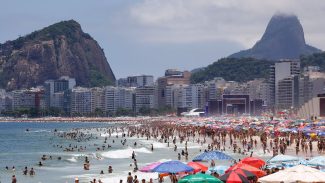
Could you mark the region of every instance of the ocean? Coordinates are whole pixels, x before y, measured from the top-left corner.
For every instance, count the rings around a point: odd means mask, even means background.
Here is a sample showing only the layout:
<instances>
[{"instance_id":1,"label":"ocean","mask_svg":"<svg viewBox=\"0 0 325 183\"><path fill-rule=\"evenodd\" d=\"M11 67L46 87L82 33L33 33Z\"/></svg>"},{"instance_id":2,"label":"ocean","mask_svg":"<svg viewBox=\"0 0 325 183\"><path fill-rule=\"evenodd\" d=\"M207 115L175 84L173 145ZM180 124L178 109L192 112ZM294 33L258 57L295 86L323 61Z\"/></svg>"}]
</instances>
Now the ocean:
<instances>
[{"instance_id":1,"label":"ocean","mask_svg":"<svg viewBox=\"0 0 325 183\"><path fill-rule=\"evenodd\" d=\"M179 152L184 149L185 143L181 144L177 143L178 148L178 152L174 152L172 142L169 148L166 143L161 143L154 140L148 140L144 137L130 137L122 138L122 130L115 131L110 138L108 137L107 128L115 128L119 129L126 125L117 123L97 123L93 122L89 123L83 122L47 122L39 123L27 122L25 123L11 122L0 123L0 183L10 183L12 174L16 175L18 182L29 183L48 183L52 182L59 183L73 183L76 177L78 178L81 183L89 183L93 178L100 179L105 183L118 183L121 178L125 183L127 174L133 170L133 161L131 157L132 152L135 151L139 168L150 163L159 161L176 160ZM77 128L81 128L84 133L90 135L91 133L91 138L79 142L75 140L60 137L53 132L62 134ZM200 149L203 151L206 147L191 141L188 143L189 161L196 155L200 153ZM153 178L157 178L159 174L153 173L147 173L137 172L132 174L138 176L139 180ZM79 152L78 151L70 152L64 151L64 148L70 146L86 147L86 150ZM37 174L35 176L23 175L23 170L26 165L29 170L32 166ZM90 170L84 170L83 166L86 155L90 161ZM52 159L42 161L43 166L38 166L38 163L44 154L48 158L52 155ZM97 148L101 149L102 145L108 144L112 146L107 149L98 151ZM114 172L108 175L108 166L112 166ZM232 154L229 149L229 154L236 158L241 158L240 155ZM220 162L220 164L230 165L232 162ZM122 145L121 140L126 138L126 144ZM155 151L150 150L152 143ZM137 147L134 146L134 142L137 142ZM106 137L107 143L103 144ZM102 169L105 174L100 174ZM185 162L185 158L180 160ZM11 170L14 165L15 170ZM4 167L8 166L9 170ZM61 160L57 159L61 156Z\"/></svg>"}]
</instances>

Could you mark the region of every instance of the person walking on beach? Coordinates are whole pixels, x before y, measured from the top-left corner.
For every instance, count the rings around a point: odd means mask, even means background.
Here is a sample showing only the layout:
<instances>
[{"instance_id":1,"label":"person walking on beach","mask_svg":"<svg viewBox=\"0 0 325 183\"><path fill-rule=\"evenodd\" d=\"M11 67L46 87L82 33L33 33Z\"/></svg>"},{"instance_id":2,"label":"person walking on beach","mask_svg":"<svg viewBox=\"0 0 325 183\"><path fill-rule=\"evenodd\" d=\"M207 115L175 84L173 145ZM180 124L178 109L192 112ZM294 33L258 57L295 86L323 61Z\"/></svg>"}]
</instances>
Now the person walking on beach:
<instances>
[{"instance_id":1,"label":"person walking on beach","mask_svg":"<svg viewBox=\"0 0 325 183\"><path fill-rule=\"evenodd\" d=\"M137 161L138 160L134 159L134 166L135 166L134 170L137 171L138 169Z\"/></svg>"},{"instance_id":2,"label":"person walking on beach","mask_svg":"<svg viewBox=\"0 0 325 183\"><path fill-rule=\"evenodd\" d=\"M132 155L132 159L135 159L135 152L133 150Z\"/></svg>"}]
</instances>

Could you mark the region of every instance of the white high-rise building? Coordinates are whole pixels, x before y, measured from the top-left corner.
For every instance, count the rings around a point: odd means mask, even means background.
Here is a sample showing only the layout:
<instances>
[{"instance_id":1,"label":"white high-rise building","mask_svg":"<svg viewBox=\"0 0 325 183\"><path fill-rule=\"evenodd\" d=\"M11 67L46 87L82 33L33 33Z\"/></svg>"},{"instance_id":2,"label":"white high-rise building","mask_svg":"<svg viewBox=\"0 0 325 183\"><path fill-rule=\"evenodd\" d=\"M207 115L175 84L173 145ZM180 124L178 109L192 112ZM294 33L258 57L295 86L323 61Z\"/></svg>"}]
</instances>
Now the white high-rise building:
<instances>
[{"instance_id":1,"label":"white high-rise building","mask_svg":"<svg viewBox=\"0 0 325 183\"><path fill-rule=\"evenodd\" d=\"M133 110L134 106L134 102L133 97L135 90L135 88L113 87L110 86L105 88L105 111L111 112L115 112L120 108L124 109Z\"/></svg>"},{"instance_id":2,"label":"white high-rise building","mask_svg":"<svg viewBox=\"0 0 325 183\"><path fill-rule=\"evenodd\" d=\"M180 108L189 109L200 108L204 108L205 104L207 100L207 94L205 85L201 84L193 84L189 85L170 85L166 87L166 104L174 109Z\"/></svg>"},{"instance_id":3,"label":"white high-rise building","mask_svg":"<svg viewBox=\"0 0 325 183\"><path fill-rule=\"evenodd\" d=\"M287 108L298 107L299 101L299 91L298 82L299 82L295 76L299 76L300 72L300 61L284 60L282 61L276 62L271 66L269 79L270 95L269 106L278 109L283 109ZM287 91L291 89L293 91Z\"/></svg>"}]
</instances>

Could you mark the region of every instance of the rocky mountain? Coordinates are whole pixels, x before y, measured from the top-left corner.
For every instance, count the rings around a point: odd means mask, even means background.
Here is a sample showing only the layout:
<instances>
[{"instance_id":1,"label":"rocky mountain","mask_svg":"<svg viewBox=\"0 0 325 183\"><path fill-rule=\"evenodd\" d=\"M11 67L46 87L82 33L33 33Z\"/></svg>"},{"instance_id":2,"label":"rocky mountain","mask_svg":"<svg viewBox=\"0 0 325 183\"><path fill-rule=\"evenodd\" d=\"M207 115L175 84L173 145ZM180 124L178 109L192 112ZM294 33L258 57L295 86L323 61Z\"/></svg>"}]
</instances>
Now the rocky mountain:
<instances>
[{"instance_id":1,"label":"rocky mountain","mask_svg":"<svg viewBox=\"0 0 325 183\"><path fill-rule=\"evenodd\" d=\"M302 55L308 55L322 51L306 44L304 34L303 28L298 19L295 15L276 14L272 17L267 26L266 30L263 35L260 41L259 41L250 49L238 52L229 56L233 58L250 57L258 59L276 60L281 59L298 59Z\"/></svg>"},{"instance_id":2,"label":"rocky mountain","mask_svg":"<svg viewBox=\"0 0 325 183\"><path fill-rule=\"evenodd\" d=\"M115 81L115 77L112 71L103 51L96 41L88 34L83 32L79 23L73 20L59 22L43 29L12 41L8 41L0 45L0 87L10 90L23 88L27 88L43 84L45 80L52 79L56 79L62 76L70 76L76 79L77 85L90 87L91 86L99 86L113 84Z\"/></svg>"}]
</instances>

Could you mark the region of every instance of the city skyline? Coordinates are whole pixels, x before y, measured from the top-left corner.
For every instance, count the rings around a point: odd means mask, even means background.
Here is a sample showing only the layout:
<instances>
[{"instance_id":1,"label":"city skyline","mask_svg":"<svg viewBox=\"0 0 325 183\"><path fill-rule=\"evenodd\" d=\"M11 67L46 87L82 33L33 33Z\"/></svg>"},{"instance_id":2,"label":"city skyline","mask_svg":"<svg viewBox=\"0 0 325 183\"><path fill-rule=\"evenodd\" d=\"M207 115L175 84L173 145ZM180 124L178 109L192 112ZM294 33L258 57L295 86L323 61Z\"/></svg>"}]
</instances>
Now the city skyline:
<instances>
[{"instance_id":1,"label":"city skyline","mask_svg":"<svg viewBox=\"0 0 325 183\"><path fill-rule=\"evenodd\" d=\"M83 1L73 1L65 2L61 1L43 3L37 0L28 2L16 1L2 1L3 7L7 7L0 11L0 26L2 30L0 37L0 42L3 43L8 40L13 40L34 31L63 20L74 19L80 23L84 31L96 39L104 50L107 58L117 78L125 77L129 75L151 74L156 78L163 75L163 71L169 68L176 68L182 70L190 70L211 64L219 58L228 56L232 53L251 47L261 36L268 21L274 13L280 12L296 14L304 27L306 40L310 44L323 50L325 49L325 41L322 35L325 25L320 16L325 6L324 2L318 0L308 1L294 1L290 0L282 1L263 2L252 0L243 2L237 1L215 1L211 0L201 1L110 1L98 3Z\"/></svg>"}]
</instances>

